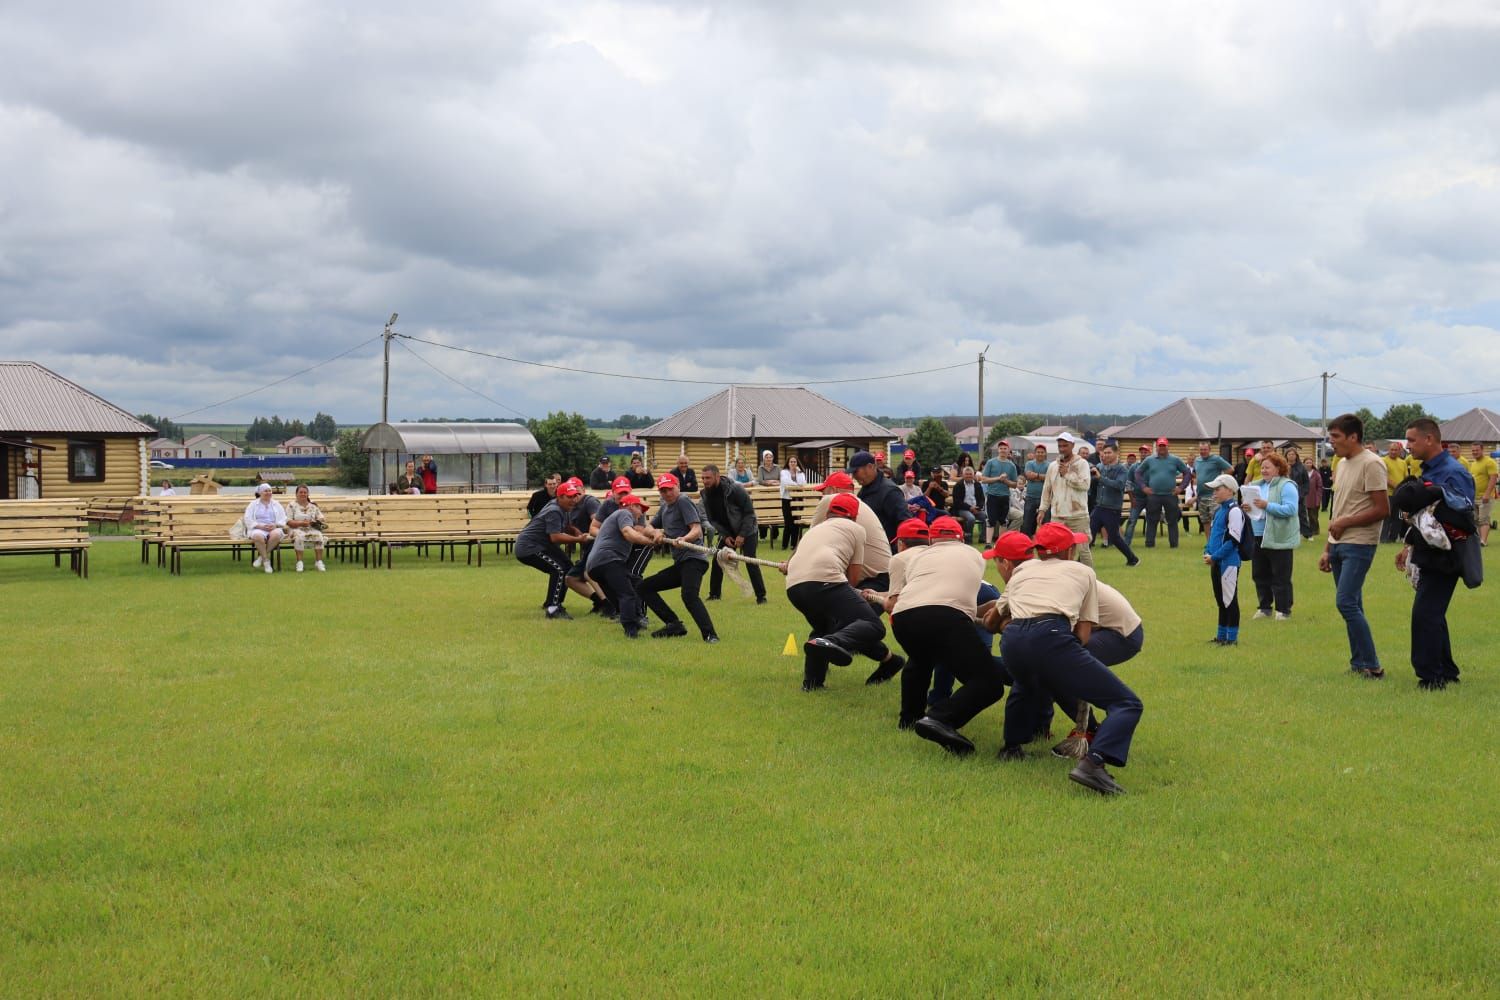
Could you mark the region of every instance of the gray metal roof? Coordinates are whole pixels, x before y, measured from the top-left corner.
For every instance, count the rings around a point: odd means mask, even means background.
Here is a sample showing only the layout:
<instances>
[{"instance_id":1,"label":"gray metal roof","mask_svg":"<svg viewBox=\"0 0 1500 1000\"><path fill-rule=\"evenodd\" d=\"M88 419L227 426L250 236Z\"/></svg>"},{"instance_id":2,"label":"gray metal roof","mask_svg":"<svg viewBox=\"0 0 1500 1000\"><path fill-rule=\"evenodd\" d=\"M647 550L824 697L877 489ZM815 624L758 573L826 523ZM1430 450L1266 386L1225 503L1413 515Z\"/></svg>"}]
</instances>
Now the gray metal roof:
<instances>
[{"instance_id":1,"label":"gray metal roof","mask_svg":"<svg viewBox=\"0 0 1500 1000\"><path fill-rule=\"evenodd\" d=\"M44 367L31 362L0 361L0 430L25 433L153 435L156 431L127 412Z\"/></svg>"},{"instance_id":2,"label":"gray metal roof","mask_svg":"<svg viewBox=\"0 0 1500 1000\"><path fill-rule=\"evenodd\" d=\"M1305 427L1251 400L1210 398L1183 398L1152 414L1115 431L1114 438L1125 439L1167 437L1171 439L1215 439L1220 433L1221 423L1223 437L1236 440L1264 439L1281 440L1308 440L1313 434Z\"/></svg>"},{"instance_id":3,"label":"gray metal roof","mask_svg":"<svg viewBox=\"0 0 1500 1000\"><path fill-rule=\"evenodd\" d=\"M1484 408L1474 408L1450 420L1440 424L1443 439L1446 441L1495 443L1500 441L1500 414Z\"/></svg>"},{"instance_id":4,"label":"gray metal roof","mask_svg":"<svg viewBox=\"0 0 1500 1000\"><path fill-rule=\"evenodd\" d=\"M743 440L751 438L751 423L754 416L756 438L765 439L792 439L883 440L892 437L889 430L818 394L801 387L736 387L725 389L638 432L637 437L644 439L678 438L724 440Z\"/></svg>"},{"instance_id":5,"label":"gray metal roof","mask_svg":"<svg viewBox=\"0 0 1500 1000\"><path fill-rule=\"evenodd\" d=\"M361 438L362 451L382 451L415 454L532 454L540 451L536 440L525 426L517 423L445 423L404 422L400 423L378 423L370 427Z\"/></svg>"}]
</instances>

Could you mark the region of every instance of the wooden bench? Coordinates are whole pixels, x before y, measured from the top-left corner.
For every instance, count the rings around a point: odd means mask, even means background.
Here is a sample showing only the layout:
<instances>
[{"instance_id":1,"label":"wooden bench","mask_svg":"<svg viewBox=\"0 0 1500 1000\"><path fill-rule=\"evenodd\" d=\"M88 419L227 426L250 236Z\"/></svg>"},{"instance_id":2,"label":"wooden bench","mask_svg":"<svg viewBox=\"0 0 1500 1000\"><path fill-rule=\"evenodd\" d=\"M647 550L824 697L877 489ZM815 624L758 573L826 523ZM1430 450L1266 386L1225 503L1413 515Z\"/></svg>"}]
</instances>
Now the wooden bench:
<instances>
[{"instance_id":1,"label":"wooden bench","mask_svg":"<svg viewBox=\"0 0 1500 1000\"><path fill-rule=\"evenodd\" d=\"M0 555L52 554L55 567L60 567L63 553L68 553L70 569L82 578L87 578L90 541L88 537L87 502L82 499L60 499L56 500L13 500L0 503Z\"/></svg>"},{"instance_id":2,"label":"wooden bench","mask_svg":"<svg viewBox=\"0 0 1500 1000\"><path fill-rule=\"evenodd\" d=\"M183 551L228 551L236 561L254 547L252 541L230 538L231 525L242 517L249 500L240 496L202 495L182 497L153 498L145 505L138 523L143 561L148 560L152 545L156 547L157 565L166 565L173 574L181 574ZM368 542L364 530L365 497L324 497L312 496L312 500L324 514L328 527L323 531L329 551L344 556L351 552L361 552L368 566ZM291 547L290 533L272 555L279 569L281 551Z\"/></svg>"},{"instance_id":3,"label":"wooden bench","mask_svg":"<svg viewBox=\"0 0 1500 1000\"><path fill-rule=\"evenodd\" d=\"M466 548L466 562L474 563L476 551L478 564L482 566L483 545L488 542L512 544L528 520L526 504L531 494L517 491L491 494L434 494L415 496L372 496L364 499L364 536L376 549L376 564L392 568L396 547L412 547L422 554L435 544L441 559L450 554L456 559L456 549L460 544Z\"/></svg>"},{"instance_id":4,"label":"wooden bench","mask_svg":"<svg viewBox=\"0 0 1500 1000\"><path fill-rule=\"evenodd\" d=\"M101 530L106 523L122 526L132 522L135 515L134 498L95 498L88 501L85 516L88 523L98 525Z\"/></svg>"}]
</instances>

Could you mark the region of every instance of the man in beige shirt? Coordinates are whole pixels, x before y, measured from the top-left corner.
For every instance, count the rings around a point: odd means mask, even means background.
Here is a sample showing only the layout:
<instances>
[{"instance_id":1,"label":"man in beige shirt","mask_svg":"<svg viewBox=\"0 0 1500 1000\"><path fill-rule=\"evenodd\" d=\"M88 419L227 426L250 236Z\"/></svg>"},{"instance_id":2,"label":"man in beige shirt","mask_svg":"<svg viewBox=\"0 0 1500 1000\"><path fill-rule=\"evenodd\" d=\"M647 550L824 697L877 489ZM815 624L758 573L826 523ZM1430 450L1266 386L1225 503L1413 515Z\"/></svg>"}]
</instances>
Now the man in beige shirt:
<instances>
[{"instance_id":1,"label":"man in beige shirt","mask_svg":"<svg viewBox=\"0 0 1500 1000\"><path fill-rule=\"evenodd\" d=\"M878 672L887 671L892 677L903 668L905 660L891 652L884 643L885 627L876 611L852 586L864 578L866 553L865 532L856 524L860 503L852 494L839 494L830 499L827 518L810 528L785 566L788 600L803 614L811 629L805 644L803 691L812 691L824 688L829 663L847 667L857 652L879 662Z\"/></svg>"},{"instance_id":2,"label":"man in beige shirt","mask_svg":"<svg viewBox=\"0 0 1500 1000\"><path fill-rule=\"evenodd\" d=\"M890 589L884 604L891 614L892 630L909 658L902 677L902 706L897 726L914 728L918 735L960 756L974 752L974 744L958 731L980 712L999 701L1004 693L1003 674L975 631L976 597L984 573L983 557L964 541L964 529L958 520L942 515L928 525L929 544L905 549L892 559ZM928 708L927 695L936 663L942 663L963 685L947 700Z\"/></svg>"},{"instance_id":3,"label":"man in beige shirt","mask_svg":"<svg viewBox=\"0 0 1500 1000\"><path fill-rule=\"evenodd\" d=\"M1364 423L1356 415L1345 413L1328 422L1328 441L1337 458L1327 543L1319 562L1319 570L1333 574L1336 590L1336 605L1344 620L1351 653L1350 670L1366 679L1384 678L1371 631L1362 606L1362 585L1376 554L1382 525L1389 513L1388 472L1381 459L1363 446Z\"/></svg>"},{"instance_id":4,"label":"man in beige shirt","mask_svg":"<svg viewBox=\"0 0 1500 1000\"><path fill-rule=\"evenodd\" d=\"M868 505L859 500L859 510L856 522L865 534L865 550L862 564L866 578L856 586L882 591L887 590L889 585L889 569L892 556L891 544L878 517ZM849 473L836 470L821 484L813 488L825 492L812 517L811 524L819 524L827 518L829 505L834 496L844 494L854 496L857 486Z\"/></svg>"},{"instance_id":5,"label":"man in beige shirt","mask_svg":"<svg viewBox=\"0 0 1500 1000\"><path fill-rule=\"evenodd\" d=\"M1089 534L1088 494L1093 470L1087 461L1074 453L1079 440L1070 433L1065 432L1058 437L1059 459L1048 467L1044 481L1040 505L1041 520L1059 521L1075 532ZM1080 561L1089 566L1093 565L1091 551L1086 545L1081 551Z\"/></svg>"}]
</instances>

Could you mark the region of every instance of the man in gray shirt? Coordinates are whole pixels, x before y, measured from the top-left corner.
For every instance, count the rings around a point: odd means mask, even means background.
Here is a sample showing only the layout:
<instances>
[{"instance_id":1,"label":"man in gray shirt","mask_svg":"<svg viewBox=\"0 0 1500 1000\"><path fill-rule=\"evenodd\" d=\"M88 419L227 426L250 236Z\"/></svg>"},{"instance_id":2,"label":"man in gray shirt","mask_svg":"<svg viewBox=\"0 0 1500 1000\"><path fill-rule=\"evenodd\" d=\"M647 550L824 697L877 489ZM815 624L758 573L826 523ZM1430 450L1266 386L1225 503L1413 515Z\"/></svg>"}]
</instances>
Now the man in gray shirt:
<instances>
[{"instance_id":1,"label":"man in gray shirt","mask_svg":"<svg viewBox=\"0 0 1500 1000\"><path fill-rule=\"evenodd\" d=\"M649 609L666 624L650 634L655 638L677 637L689 634L680 619L660 595L663 590L680 589L684 606L695 622L705 642L716 644L719 640L710 615L699 595L703 577L708 569L708 556L696 551L679 547L672 550L672 564L643 581L637 589ZM656 484L662 503L651 524L669 541L702 544L703 536L701 518L693 501L681 495L679 479L668 472L658 477Z\"/></svg>"},{"instance_id":2,"label":"man in gray shirt","mask_svg":"<svg viewBox=\"0 0 1500 1000\"><path fill-rule=\"evenodd\" d=\"M661 532L643 524L645 505L642 499L630 493L619 498L620 509L612 514L602 523L587 562L587 575L603 587L609 600L619 609L619 619L627 638L638 637L644 618L635 584L625 567L633 545L653 545L663 537Z\"/></svg>"}]
</instances>

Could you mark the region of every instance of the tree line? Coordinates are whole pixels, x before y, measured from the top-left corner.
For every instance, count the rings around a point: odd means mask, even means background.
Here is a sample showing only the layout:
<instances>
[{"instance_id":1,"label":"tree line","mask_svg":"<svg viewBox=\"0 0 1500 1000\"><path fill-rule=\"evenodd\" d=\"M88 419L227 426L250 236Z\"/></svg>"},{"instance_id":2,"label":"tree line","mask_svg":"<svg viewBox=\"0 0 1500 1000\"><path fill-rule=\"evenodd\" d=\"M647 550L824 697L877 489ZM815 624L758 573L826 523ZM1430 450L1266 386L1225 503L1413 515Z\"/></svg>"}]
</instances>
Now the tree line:
<instances>
[{"instance_id":1,"label":"tree line","mask_svg":"<svg viewBox=\"0 0 1500 1000\"><path fill-rule=\"evenodd\" d=\"M307 423L297 419L284 421L280 416L257 417L250 423L246 436L247 443L279 443L295 436L306 436L326 444L334 443L338 435L338 427L333 417L320 411Z\"/></svg>"}]
</instances>

